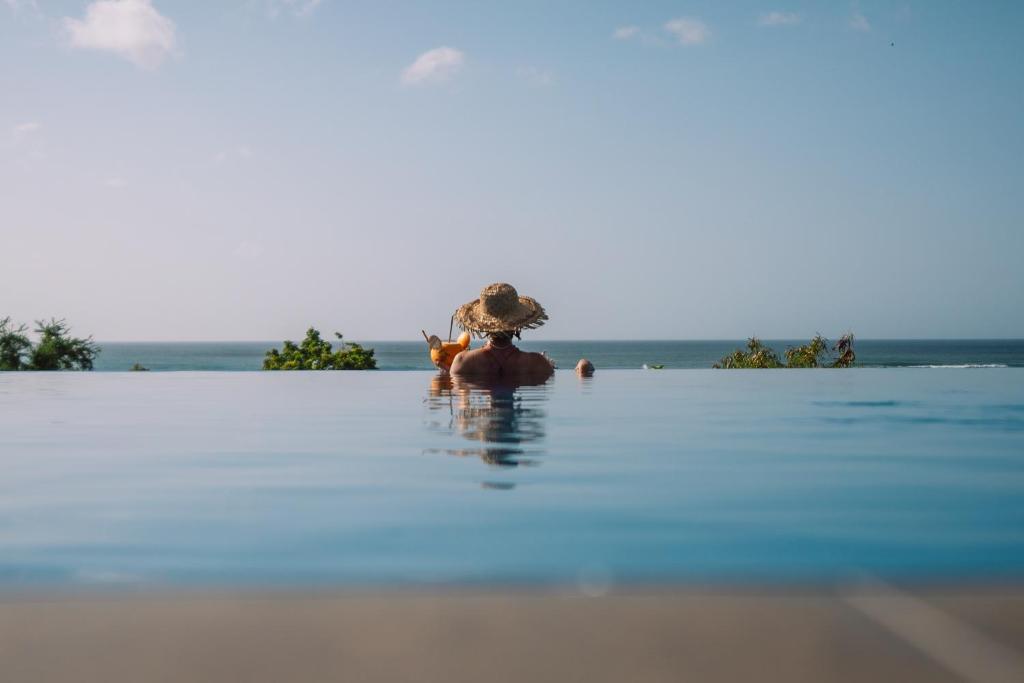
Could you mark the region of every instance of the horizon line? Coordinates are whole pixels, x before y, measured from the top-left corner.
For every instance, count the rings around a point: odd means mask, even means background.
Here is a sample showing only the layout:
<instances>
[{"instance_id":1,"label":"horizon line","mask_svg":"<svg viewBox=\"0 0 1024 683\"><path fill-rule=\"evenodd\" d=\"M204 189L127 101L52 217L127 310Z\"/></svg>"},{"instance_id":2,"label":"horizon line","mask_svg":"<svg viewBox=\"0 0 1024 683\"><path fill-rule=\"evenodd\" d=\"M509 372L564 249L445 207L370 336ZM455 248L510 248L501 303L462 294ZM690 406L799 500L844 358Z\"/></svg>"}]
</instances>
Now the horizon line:
<instances>
[{"instance_id":1,"label":"horizon line","mask_svg":"<svg viewBox=\"0 0 1024 683\"><path fill-rule=\"evenodd\" d=\"M744 342L751 337L736 338L714 337L693 337L689 338L548 338L535 341L539 343L550 342L591 342L624 343L651 342ZM259 343L279 344L287 340L249 339L167 339L160 340L94 339L95 343L139 343L165 344L172 343ZM855 337L855 341L989 341L1024 342L1024 337ZM415 338L399 339L379 339L365 338L361 340L345 338L356 343L409 343L421 341ZM805 337L757 337L763 341L802 341ZM520 340L520 343L531 343L535 340ZM301 336L294 339L301 340Z\"/></svg>"}]
</instances>

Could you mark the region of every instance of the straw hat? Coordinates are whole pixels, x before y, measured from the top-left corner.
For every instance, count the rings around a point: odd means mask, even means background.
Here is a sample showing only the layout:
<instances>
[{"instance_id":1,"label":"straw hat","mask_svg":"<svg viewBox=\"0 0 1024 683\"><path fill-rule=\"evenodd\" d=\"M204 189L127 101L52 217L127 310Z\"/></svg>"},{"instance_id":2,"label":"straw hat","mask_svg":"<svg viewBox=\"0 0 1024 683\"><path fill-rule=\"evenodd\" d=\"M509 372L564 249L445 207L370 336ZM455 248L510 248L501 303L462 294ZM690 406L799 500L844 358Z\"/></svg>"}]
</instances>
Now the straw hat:
<instances>
[{"instance_id":1,"label":"straw hat","mask_svg":"<svg viewBox=\"0 0 1024 683\"><path fill-rule=\"evenodd\" d=\"M532 329L542 326L548 317L543 307L533 298L519 295L514 287L505 283L495 283L485 287L481 292L480 298L465 304L458 308L454 315L454 319L460 328L479 334L485 334L499 332L514 332L524 329Z\"/></svg>"}]
</instances>

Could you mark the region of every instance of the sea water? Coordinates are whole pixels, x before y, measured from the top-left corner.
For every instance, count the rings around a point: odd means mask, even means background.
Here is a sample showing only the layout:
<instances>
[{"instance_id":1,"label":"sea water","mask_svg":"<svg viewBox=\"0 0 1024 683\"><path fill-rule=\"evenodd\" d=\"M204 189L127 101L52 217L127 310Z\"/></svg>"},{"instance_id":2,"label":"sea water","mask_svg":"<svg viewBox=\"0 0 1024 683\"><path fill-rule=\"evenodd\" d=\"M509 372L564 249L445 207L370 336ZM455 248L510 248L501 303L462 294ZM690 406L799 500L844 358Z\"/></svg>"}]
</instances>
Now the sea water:
<instances>
[{"instance_id":1,"label":"sea water","mask_svg":"<svg viewBox=\"0 0 1024 683\"><path fill-rule=\"evenodd\" d=\"M866 575L899 580L1024 579L1024 369L882 369L755 371L669 370L600 370L588 380L563 370L542 386L469 386L429 372L215 373L5 373L0 383L0 590L65 586L375 586L537 582L605 587L624 582L751 582L829 581Z\"/></svg>"},{"instance_id":2,"label":"sea water","mask_svg":"<svg viewBox=\"0 0 1024 683\"><path fill-rule=\"evenodd\" d=\"M710 368L719 359L746 344L741 340L624 341L533 341L528 338L520 345L526 350L545 351L561 368L573 368L580 357L589 358L599 369L638 369L645 365L663 365L667 368L684 369ZM154 371L240 371L261 369L265 351L282 345L278 342L99 342L102 349L94 368L99 371L127 371L136 363ZM857 340L858 365L865 367L1024 367L1024 340ZM383 370L432 370L425 342L417 341L370 341L364 343L375 350L379 368ZM808 340L767 341L781 356L787 347L803 344Z\"/></svg>"}]
</instances>

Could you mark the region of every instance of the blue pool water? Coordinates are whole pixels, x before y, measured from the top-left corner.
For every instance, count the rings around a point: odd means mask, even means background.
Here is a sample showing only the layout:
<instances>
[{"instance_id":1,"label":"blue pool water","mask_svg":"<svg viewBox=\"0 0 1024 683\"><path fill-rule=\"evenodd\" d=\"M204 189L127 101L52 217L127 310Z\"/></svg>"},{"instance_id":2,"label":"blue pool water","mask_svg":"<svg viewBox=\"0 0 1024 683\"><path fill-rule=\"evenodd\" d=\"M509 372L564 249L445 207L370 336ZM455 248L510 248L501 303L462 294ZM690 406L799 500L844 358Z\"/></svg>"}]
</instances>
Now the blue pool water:
<instances>
[{"instance_id":1,"label":"blue pool water","mask_svg":"<svg viewBox=\"0 0 1024 683\"><path fill-rule=\"evenodd\" d=\"M104 585L426 585L481 582L764 581L833 580L864 573L897 579L1024 579L1024 369L865 369L838 371L601 371L587 381L563 371L544 386L512 388L452 386L432 373L11 373L0 375L0 587Z\"/></svg>"}]
</instances>

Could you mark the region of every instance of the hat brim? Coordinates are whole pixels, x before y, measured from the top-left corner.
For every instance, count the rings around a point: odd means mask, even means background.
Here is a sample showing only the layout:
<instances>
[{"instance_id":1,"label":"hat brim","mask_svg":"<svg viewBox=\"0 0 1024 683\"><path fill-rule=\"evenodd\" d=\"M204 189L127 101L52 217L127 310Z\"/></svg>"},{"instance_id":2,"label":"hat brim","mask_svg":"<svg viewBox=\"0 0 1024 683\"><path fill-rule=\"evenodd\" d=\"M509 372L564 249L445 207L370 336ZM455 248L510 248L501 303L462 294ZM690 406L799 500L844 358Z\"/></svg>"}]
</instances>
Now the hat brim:
<instances>
[{"instance_id":1,"label":"hat brim","mask_svg":"<svg viewBox=\"0 0 1024 683\"><path fill-rule=\"evenodd\" d=\"M480 300L476 299L459 307L454 316L455 321L461 329L480 334L485 334L501 332L512 332L527 329L534 329L542 326L548 317L543 307L531 297L519 296L518 305L512 310L500 317L490 315L483 311Z\"/></svg>"}]
</instances>

